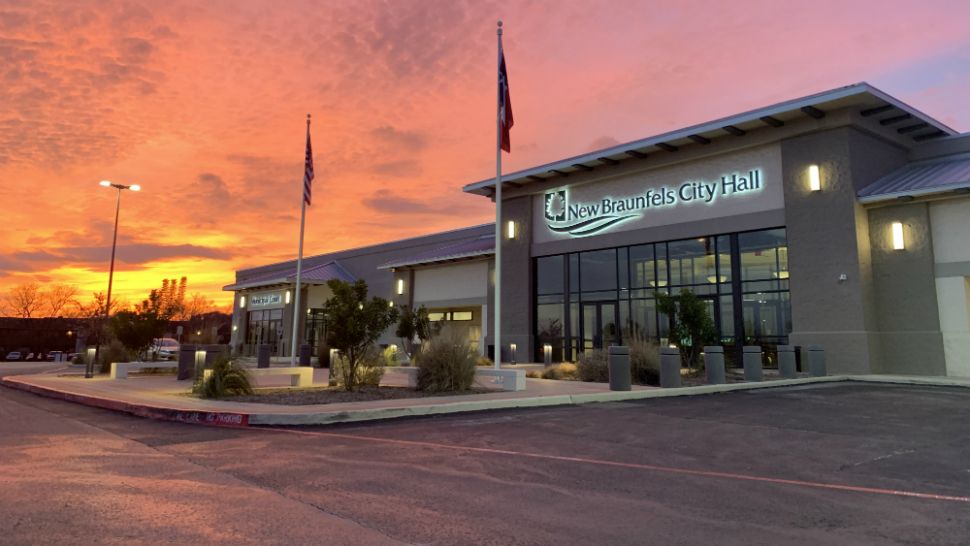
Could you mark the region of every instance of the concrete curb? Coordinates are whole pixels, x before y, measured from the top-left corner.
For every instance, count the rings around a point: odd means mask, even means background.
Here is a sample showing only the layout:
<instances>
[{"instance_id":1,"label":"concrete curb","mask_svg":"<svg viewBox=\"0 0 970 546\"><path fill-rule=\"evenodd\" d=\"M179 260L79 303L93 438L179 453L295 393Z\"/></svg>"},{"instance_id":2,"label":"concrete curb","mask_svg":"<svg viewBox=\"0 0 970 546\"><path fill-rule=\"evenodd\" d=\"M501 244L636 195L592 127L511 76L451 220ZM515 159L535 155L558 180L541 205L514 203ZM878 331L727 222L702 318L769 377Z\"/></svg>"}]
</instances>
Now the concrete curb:
<instances>
[{"instance_id":1,"label":"concrete curb","mask_svg":"<svg viewBox=\"0 0 970 546\"><path fill-rule=\"evenodd\" d=\"M833 376L773 380L760 382L694 386L677 388L603 392L599 393L542 396L492 400L474 400L444 403L433 403L417 406L370 408L309 413L256 413L192 410L160 407L64 392L27 383L8 378L0 379L1 385L35 394L148 418L213 426L239 427L258 426L299 426L322 425L506 409L514 409L615 402L660 398L714 394L730 392L849 381L853 382L957 387L970 388L970 381L944 378L885 376L837 375Z\"/></svg>"},{"instance_id":2,"label":"concrete curb","mask_svg":"<svg viewBox=\"0 0 970 546\"><path fill-rule=\"evenodd\" d=\"M249 414L232 412L220 412L171 408L137 404L111 399L76 394L38 386L6 378L1 378L0 385L7 387L54 399L62 400L88 406L111 410L151 419L162 420L236 428L249 426Z\"/></svg>"}]
</instances>

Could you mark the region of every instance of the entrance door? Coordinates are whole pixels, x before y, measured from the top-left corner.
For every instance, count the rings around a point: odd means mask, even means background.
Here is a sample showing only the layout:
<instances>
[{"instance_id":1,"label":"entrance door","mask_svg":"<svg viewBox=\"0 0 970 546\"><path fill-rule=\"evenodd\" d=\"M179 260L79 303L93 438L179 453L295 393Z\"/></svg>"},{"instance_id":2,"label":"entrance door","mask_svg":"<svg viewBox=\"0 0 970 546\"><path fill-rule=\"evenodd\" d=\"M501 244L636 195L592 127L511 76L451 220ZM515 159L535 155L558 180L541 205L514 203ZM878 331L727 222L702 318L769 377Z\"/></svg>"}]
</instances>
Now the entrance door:
<instances>
[{"instance_id":1,"label":"entrance door","mask_svg":"<svg viewBox=\"0 0 970 546\"><path fill-rule=\"evenodd\" d=\"M615 302L599 302L595 303L583 303L582 308L583 344L583 350L606 348L618 342L618 331L617 306Z\"/></svg>"}]
</instances>

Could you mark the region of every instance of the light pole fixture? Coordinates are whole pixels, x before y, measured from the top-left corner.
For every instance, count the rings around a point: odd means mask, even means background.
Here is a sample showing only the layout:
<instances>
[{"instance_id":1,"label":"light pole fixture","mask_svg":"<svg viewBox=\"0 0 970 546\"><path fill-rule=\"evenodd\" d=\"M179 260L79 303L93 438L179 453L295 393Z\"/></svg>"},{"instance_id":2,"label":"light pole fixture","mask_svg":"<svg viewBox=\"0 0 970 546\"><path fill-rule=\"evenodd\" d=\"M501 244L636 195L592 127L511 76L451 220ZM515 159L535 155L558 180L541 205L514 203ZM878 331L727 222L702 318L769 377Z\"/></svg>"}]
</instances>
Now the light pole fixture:
<instances>
[{"instance_id":1,"label":"light pole fixture","mask_svg":"<svg viewBox=\"0 0 970 546\"><path fill-rule=\"evenodd\" d=\"M114 226L112 247L109 271L109 279L104 312L104 321L106 325L110 315L110 308L113 278L114 263L115 259L121 194L123 190L140 191L141 187L136 184L130 185L118 184L107 180L103 180L98 184L103 187L110 187L118 190L116 202L116 212ZM85 375L86 379L93 377L94 363L98 358L100 350L100 339L101 333L99 332L97 337L95 351L93 359L88 359Z\"/></svg>"}]
</instances>

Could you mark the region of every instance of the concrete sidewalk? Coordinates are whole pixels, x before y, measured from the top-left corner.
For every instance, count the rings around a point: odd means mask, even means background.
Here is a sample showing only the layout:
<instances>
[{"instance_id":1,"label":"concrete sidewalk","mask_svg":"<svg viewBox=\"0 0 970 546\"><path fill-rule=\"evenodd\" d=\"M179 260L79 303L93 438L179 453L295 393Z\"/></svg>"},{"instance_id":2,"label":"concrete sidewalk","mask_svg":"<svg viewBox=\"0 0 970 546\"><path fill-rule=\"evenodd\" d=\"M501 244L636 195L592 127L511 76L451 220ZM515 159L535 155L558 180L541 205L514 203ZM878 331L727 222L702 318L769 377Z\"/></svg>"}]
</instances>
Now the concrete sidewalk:
<instances>
[{"instance_id":1,"label":"concrete sidewalk","mask_svg":"<svg viewBox=\"0 0 970 546\"><path fill-rule=\"evenodd\" d=\"M970 379L897 376L836 376L687 387L668 389L636 386L630 391L609 391L607 384L535 379L527 379L527 390L518 392L500 391L478 394L296 406L199 399L188 395L192 383L188 381L177 381L173 375L133 376L126 380L113 380L104 375L88 380L77 374L42 374L11 376L1 379L0 384L41 395L150 418L223 426L240 427L262 425L316 425L476 411L620 401L673 396L684 396L839 381L858 381L970 387ZM258 377L257 387L288 387L288 378L282 377ZM401 374L388 373L383 384L402 385L407 381ZM315 369L314 385L327 385L327 369Z\"/></svg>"}]
</instances>

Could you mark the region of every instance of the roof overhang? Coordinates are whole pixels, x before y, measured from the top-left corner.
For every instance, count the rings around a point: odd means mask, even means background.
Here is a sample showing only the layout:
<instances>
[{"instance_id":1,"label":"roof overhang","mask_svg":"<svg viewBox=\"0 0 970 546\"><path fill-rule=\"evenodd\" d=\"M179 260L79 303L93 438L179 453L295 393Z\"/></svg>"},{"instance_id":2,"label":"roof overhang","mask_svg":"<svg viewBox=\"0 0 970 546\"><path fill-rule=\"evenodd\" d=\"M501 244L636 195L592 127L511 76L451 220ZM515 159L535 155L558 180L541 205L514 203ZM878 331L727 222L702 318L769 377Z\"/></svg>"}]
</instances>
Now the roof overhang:
<instances>
[{"instance_id":1,"label":"roof overhang","mask_svg":"<svg viewBox=\"0 0 970 546\"><path fill-rule=\"evenodd\" d=\"M716 139L743 137L751 131L768 127L783 127L785 123L807 118L821 119L830 111L852 107L859 108L861 116L878 120L879 125L911 139L914 145L929 140L956 134L952 128L866 83L859 83L704 123L508 174L502 177L503 187L519 188L528 184L564 178L574 173L586 172L627 161L643 160L657 153L665 154L674 153L688 146L700 147L708 145ZM492 197L495 189L495 177L466 185L462 191Z\"/></svg>"}]
</instances>

